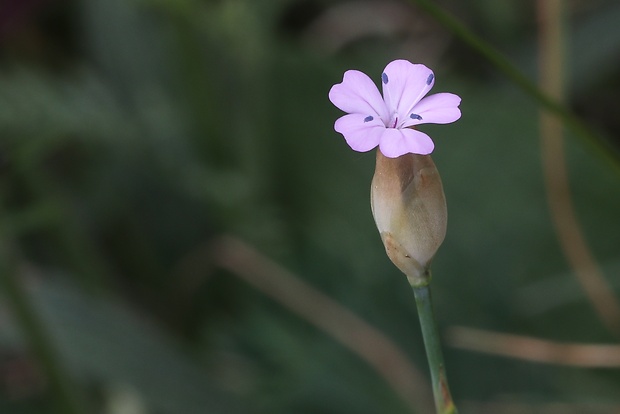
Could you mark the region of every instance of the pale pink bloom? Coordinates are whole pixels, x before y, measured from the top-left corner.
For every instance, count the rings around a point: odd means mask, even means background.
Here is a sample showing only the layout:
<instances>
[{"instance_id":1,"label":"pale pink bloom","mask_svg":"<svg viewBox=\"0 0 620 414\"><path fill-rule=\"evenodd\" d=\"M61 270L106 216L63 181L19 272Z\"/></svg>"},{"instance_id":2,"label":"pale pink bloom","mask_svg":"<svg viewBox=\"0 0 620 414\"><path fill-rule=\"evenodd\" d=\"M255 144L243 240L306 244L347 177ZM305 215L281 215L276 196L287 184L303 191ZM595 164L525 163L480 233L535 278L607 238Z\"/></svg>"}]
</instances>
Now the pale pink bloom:
<instances>
[{"instance_id":1,"label":"pale pink bloom","mask_svg":"<svg viewBox=\"0 0 620 414\"><path fill-rule=\"evenodd\" d=\"M409 153L425 155L433 151L435 145L428 135L415 129L416 125L427 123L444 124L454 122L460 118L461 113L458 107L461 101L460 97L451 93L439 93L425 97L432 87L435 79L433 72L424 65L411 63L405 60L395 60L388 64L381 76L383 91L383 98L376 86L366 74L356 70L349 70L345 72L342 83L334 85L329 92L329 99L334 105L348 114L337 119L334 126L335 130L343 135L349 146L356 151L365 152L379 146L381 152L387 157L394 158Z\"/></svg>"}]
</instances>

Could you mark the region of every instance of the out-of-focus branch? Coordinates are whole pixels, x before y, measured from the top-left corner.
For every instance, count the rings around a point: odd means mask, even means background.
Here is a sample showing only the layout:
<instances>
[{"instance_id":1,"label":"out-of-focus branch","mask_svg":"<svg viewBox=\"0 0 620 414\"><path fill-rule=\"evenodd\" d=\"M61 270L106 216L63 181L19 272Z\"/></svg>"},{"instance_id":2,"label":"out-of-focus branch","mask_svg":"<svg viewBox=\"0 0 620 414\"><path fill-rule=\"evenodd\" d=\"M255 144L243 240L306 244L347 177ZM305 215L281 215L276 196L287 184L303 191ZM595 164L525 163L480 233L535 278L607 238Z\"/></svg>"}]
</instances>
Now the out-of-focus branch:
<instances>
[{"instance_id":1,"label":"out-of-focus branch","mask_svg":"<svg viewBox=\"0 0 620 414\"><path fill-rule=\"evenodd\" d=\"M566 107L541 90L537 85L520 72L512 63L489 43L478 36L457 19L445 11L432 0L409 0L430 15L440 24L488 62L499 72L505 75L514 84L536 101L540 105L561 119L564 125L568 128L601 158L609 163L616 172L620 172L620 153L607 141L595 133L583 122Z\"/></svg>"},{"instance_id":2,"label":"out-of-focus branch","mask_svg":"<svg viewBox=\"0 0 620 414\"><path fill-rule=\"evenodd\" d=\"M216 265L229 271L331 336L370 365L408 404L414 412L425 413L433 412L433 402L429 397L432 393L427 380L410 361L404 352L397 347L392 341L381 332L341 305L240 240L227 236L215 241L210 255Z\"/></svg>"},{"instance_id":3,"label":"out-of-focus branch","mask_svg":"<svg viewBox=\"0 0 620 414\"><path fill-rule=\"evenodd\" d=\"M452 327L447 330L446 340L449 346L483 353L524 360L532 362L582 367L593 368L615 368L620 367L620 345L599 345L554 342L531 337L509 334L498 333L490 331L460 327Z\"/></svg>"},{"instance_id":4,"label":"out-of-focus branch","mask_svg":"<svg viewBox=\"0 0 620 414\"><path fill-rule=\"evenodd\" d=\"M49 386L50 394L55 404L58 413L75 414L84 414L88 412L80 390L68 371L61 362L61 358L52 339L39 315L26 287L18 272L17 255L10 242L4 236L0 241L0 288L7 301L7 305L16 324L21 332L30 352L38 364Z\"/></svg>"},{"instance_id":5,"label":"out-of-focus branch","mask_svg":"<svg viewBox=\"0 0 620 414\"><path fill-rule=\"evenodd\" d=\"M605 279L584 238L571 200L567 164L566 166L562 121L555 115L543 109L540 114L540 127L543 167L549 207L559 242L566 257L586 294L605 326L613 333L620 334L620 306L611 288ZM563 101L563 49L562 0L538 0L540 85L541 89L551 97L559 102Z\"/></svg>"}]
</instances>

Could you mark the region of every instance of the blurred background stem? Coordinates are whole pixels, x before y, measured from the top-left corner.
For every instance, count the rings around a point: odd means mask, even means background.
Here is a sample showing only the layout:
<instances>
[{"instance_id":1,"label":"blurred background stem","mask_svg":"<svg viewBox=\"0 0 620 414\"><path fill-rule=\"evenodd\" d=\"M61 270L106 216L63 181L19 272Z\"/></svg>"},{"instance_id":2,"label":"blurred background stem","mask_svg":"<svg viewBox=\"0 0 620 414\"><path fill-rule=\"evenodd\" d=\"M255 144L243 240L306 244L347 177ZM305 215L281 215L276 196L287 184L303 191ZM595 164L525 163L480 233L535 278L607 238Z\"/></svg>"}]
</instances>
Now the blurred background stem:
<instances>
[{"instance_id":1,"label":"blurred background stem","mask_svg":"<svg viewBox=\"0 0 620 414\"><path fill-rule=\"evenodd\" d=\"M308 321L333 338L362 359L399 394L414 412L430 412L432 403L425 397L431 392L424 377L409 360L405 353L380 331L369 324L349 310L306 283L300 278L270 260L239 239L231 236L223 236L208 247L210 255L217 265L225 269L283 305L292 312ZM434 340L438 341L436 331ZM451 411L441 411L447 413Z\"/></svg>"},{"instance_id":2,"label":"blurred background stem","mask_svg":"<svg viewBox=\"0 0 620 414\"><path fill-rule=\"evenodd\" d=\"M441 343L434 316L430 289L430 285L412 286L414 293L428 361L431 373L431 379L437 414L456 414L457 410L452 400L445 370L445 365L441 348Z\"/></svg>"},{"instance_id":3,"label":"blurred background stem","mask_svg":"<svg viewBox=\"0 0 620 414\"><path fill-rule=\"evenodd\" d=\"M82 401L78 396L78 390L59 360L59 353L53 348L53 343L35 309L24 286L17 273L14 257L15 252L11 250L6 240L0 240L0 279L10 310L19 329L44 375L49 386L49 393L54 401L57 414L86 414L87 412L82 405Z\"/></svg>"},{"instance_id":4,"label":"blurred background stem","mask_svg":"<svg viewBox=\"0 0 620 414\"><path fill-rule=\"evenodd\" d=\"M546 193L552 220L561 248L589 300L606 328L616 335L620 334L620 307L611 287L605 278L584 237L574 208L570 191L568 169L565 154L562 120L557 114L544 107L540 112L540 125L541 155L546 188ZM548 96L557 102L562 102L564 98L564 66L565 34L563 20L563 0L538 0L537 5L539 37L540 88Z\"/></svg>"},{"instance_id":5,"label":"blurred background stem","mask_svg":"<svg viewBox=\"0 0 620 414\"><path fill-rule=\"evenodd\" d=\"M71 208L69 204L55 187L55 183L46 177L46 173L36 164L26 168L20 168L15 172L23 178L24 187L34 199L34 204L47 200L49 204L49 209L53 211L55 215L54 219L43 226L49 231L53 241L52 246L62 253L58 256L66 257L73 271L68 274L75 279L76 284L80 286L86 291L92 294L98 294L103 292L110 280L106 271L106 265L97 248L86 233L83 224L79 220L79 214Z\"/></svg>"},{"instance_id":6,"label":"blurred background stem","mask_svg":"<svg viewBox=\"0 0 620 414\"><path fill-rule=\"evenodd\" d=\"M430 0L411 0L428 13L439 23L459 39L477 52L497 69L511 80L515 84L541 105L541 107L553 114L599 156L611 165L620 174L620 154L610 143L595 133L554 96L547 91L540 88L519 71L513 64L490 44L475 34L459 21ZM541 0L542 4L546 1Z\"/></svg>"}]
</instances>

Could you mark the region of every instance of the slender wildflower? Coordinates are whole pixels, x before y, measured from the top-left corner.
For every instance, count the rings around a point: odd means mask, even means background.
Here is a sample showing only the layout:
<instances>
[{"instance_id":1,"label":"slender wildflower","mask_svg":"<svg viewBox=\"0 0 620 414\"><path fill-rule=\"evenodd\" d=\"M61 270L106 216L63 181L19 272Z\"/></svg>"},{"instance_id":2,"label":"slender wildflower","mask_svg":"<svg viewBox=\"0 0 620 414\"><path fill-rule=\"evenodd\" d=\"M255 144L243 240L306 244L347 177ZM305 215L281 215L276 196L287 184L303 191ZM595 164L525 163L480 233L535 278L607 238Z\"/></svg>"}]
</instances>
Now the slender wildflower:
<instances>
[{"instance_id":1,"label":"slender wildflower","mask_svg":"<svg viewBox=\"0 0 620 414\"><path fill-rule=\"evenodd\" d=\"M383 155L390 158L395 158L408 153L424 155L430 154L434 148L434 143L428 135L414 128L418 125L429 123L442 124L454 122L460 118L461 113L458 107L461 100L459 96L451 93L442 93L426 96L435 83L435 76L432 70L421 64L413 64L405 60L395 60L387 65L381 76L383 98L371 79L365 74L356 70L349 70L345 72L342 83L334 85L329 92L329 98L334 105L348 114L339 118L334 125L335 130L343 135L346 141L353 150L363 152L369 151L378 146Z\"/></svg>"},{"instance_id":2,"label":"slender wildflower","mask_svg":"<svg viewBox=\"0 0 620 414\"><path fill-rule=\"evenodd\" d=\"M342 83L334 85L329 92L331 103L348 113L335 121L334 129L343 135L348 145L355 151L366 152L378 147L375 172L371 186L371 209L388 257L406 276L414 292L430 370L437 414L451 414L457 412L449 390L437 327L434 318L430 292L431 262L445 237L447 224L447 209L440 175L430 155L434 148L434 142L428 135L415 128L424 123L446 124L460 119L460 97L451 93L440 93L426 96L435 83L434 73L426 66L396 59L387 65L381 76L383 96L369 77L356 69L345 72Z\"/></svg>"}]
</instances>

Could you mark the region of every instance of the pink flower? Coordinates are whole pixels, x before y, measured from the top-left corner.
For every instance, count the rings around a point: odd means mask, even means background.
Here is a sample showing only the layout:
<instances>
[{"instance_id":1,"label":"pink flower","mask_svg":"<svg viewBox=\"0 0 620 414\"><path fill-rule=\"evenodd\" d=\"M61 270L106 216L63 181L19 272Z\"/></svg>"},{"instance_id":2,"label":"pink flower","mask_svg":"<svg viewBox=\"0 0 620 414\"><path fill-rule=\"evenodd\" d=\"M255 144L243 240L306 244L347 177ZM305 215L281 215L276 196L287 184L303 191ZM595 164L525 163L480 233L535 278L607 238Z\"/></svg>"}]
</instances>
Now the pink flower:
<instances>
[{"instance_id":1,"label":"pink flower","mask_svg":"<svg viewBox=\"0 0 620 414\"><path fill-rule=\"evenodd\" d=\"M434 84L434 73L424 65L411 63L405 60L395 60L388 64L382 74L383 98L376 86L366 74L356 70L349 70L345 72L342 83L334 85L329 92L329 99L338 108L348 113L336 120L334 127L336 131L342 134L350 147L356 151L365 152L379 146L380 150L386 157L395 158L408 153L426 155L433 151L435 145L428 135L415 129L416 125L427 123L444 124L454 122L460 118L461 113L458 107L461 101L459 96L449 93L440 93L425 97Z\"/></svg>"}]
</instances>

